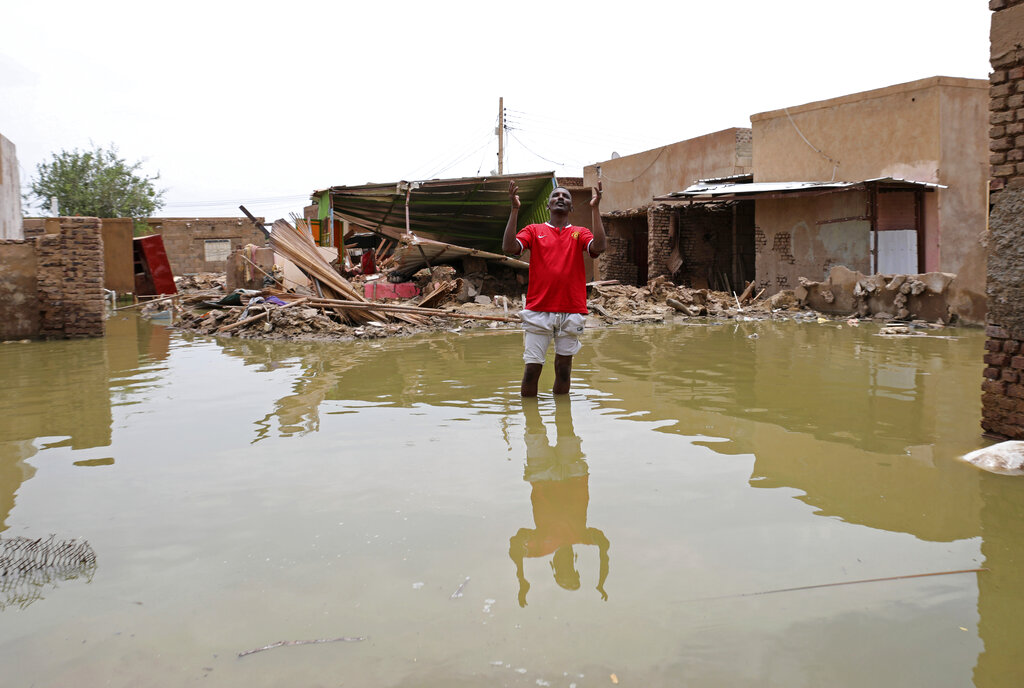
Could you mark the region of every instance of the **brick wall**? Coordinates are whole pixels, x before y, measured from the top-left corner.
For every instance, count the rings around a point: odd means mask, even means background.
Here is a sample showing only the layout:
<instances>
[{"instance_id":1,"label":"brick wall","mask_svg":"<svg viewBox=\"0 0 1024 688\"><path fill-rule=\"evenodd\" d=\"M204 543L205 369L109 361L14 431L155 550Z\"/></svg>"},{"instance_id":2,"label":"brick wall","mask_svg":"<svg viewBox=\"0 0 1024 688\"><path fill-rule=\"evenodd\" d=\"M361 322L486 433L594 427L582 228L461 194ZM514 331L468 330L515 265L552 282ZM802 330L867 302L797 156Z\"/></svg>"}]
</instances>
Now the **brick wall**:
<instances>
[{"instance_id":1,"label":"brick wall","mask_svg":"<svg viewBox=\"0 0 1024 688\"><path fill-rule=\"evenodd\" d=\"M989 227L987 273L987 334L984 376L982 387L982 427L986 433L1003 438L1024 439L1024 385L1021 380L1024 369L1024 47L1024 0L992 0L989 8L993 10L991 35L990 116L991 209Z\"/></svg>"},{"instance_id":2,"label":"brick wall","mask_svg":"<svg viewBox=\"0 0 1024 688\"><path fill-rule=\"evenodd\" d=\"M673 231L676 220L674 210L667 206L650 206L648 210L648 280L664 275L671 276L672 272L669 268L668 261L673 241Z\"/></svg>"},{"instance_id":3,"label":"brick wall","mask_svg":"<svg viewBox=\"0 0 1024 688\"><path fill-rule=\"evenodd\" d=\"M618 280L624 284L635 285L638 273L637 267L632 261L632 249L630 239L617 236L608 236L606 252L598 259L598 274L594 277L599 279Z\"/></svg>"},{"instance_id":4,"label":"brick wall","mask_svg":"<svg viewBox=\"0 0 1024 688\"><path fill-rule=\"evenodd\" d=\"M55 234L47 233L36 237L37 277L37 291L40 315L40 336L52 338L102 337L105 329L105 305L102 285L104 272L103 251L100 220L96 218L71 217L60 219L60 232Z\"/></svg>"},{"instance_id":5,"label":"brick wall","mask_svg":"<svg viewBox=\"0 0 1024 688\"><path fill-rule=\"evenodd\" d=\"M225 272L227 260L208 260L208 241L229 240L228 254L250 244L263 247L268 242L263 233L246 217L234 218L150 218L146 222L152 233L161 234L173 275L181 275L205 272ZM262 222L264 218L256 218ZM210 251L214 250L211 244Z\"/></svg>"},{"instance_id":6,"label":"brick wall","mask_svg":"<svg viewBox=\"0 0 1024 688\"><path fill-rule=\"evenodd\" d=\"M1013 336L1010 331L998 326L989 325L985 331L988 336L984 358L986 365L982 387L982 404L983 408L982 427L985 432L1002 437L1021 437L1021 430L1024 426L1024 354L1024 343L1019 335Z\"/></svg>"},{"instance_id":7,"label":"brick wall","mask_svg":"<svg viewBox=\"0 0 1024 688\"><path fill-rule=\"evenodd\" d=\"M647 226L646 214L633 213L624 215L605 215L602 219L607 241L606 250L594 263L594 279L615 279L624 284L636 285L639 275L639 270L636 261L636 241L646 239L643 234Z\"/></svg>"}]
</instances>

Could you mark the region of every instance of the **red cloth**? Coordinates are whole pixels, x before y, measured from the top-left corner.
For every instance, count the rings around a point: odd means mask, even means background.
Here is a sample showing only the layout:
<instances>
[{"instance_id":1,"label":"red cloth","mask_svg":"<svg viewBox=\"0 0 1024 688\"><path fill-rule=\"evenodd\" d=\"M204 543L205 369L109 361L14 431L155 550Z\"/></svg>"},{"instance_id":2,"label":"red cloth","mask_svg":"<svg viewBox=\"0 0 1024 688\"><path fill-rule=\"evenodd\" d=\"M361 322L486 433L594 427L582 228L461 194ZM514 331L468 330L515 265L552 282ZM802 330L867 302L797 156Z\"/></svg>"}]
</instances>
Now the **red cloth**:
<instances>
[{"instance_id":1,"label":"red cloth","mask_svg":"<svg viewBox=\"0 0 1024 688\"><path fill-rule=\"evenodd\" d=\"M375 254L371 249L362 254L361 259L361 268L362 274L366 275L375 274L377 271L375 261Z\"/></svg>"},{"instance_id":2,"label":"red cloth","mask_svg":"<svg viewBox=\"0 0 1024 688\"><path fill-rule=\"evenodd\" d=\"M590 229L569 225L563 228L556 228L548 223L527 225L515 236L525 250L531 250L526 309L536 311L586 314L586 282L583 252L588 250L593 237Z\"/></svg>"}]
</instances>

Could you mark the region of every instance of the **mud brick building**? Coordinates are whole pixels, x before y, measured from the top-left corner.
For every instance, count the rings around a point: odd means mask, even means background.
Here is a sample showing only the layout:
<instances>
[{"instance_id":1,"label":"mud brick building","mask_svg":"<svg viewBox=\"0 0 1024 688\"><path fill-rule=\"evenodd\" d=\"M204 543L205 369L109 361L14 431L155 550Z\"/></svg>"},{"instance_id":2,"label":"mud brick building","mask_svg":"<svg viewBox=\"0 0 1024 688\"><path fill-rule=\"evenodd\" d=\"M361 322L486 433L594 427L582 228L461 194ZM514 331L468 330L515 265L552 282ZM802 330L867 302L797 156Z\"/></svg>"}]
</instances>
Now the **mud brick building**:
<instances>
[{"instance_id":1,"label":"mud brick building","mask_svg":"<svg viewBox=\"0 0 1024 688\"><path fill-rule=\"evenodd\" d=\"M0 240L0 273L5 276L0 282L0 340L37 337L60 338L102 337L105 332L105 305L103 289L104 262L101 223L98 218L80 217L65 217L37 222L24 233L26 238Z\"/></svg>"},{"instance_id":2,"label":"mud brick building","mask_svg":"<svg viewBox=\"0 0 1024 688\"><path fill-rule=\"evenodd\" d=\"M1002 438L1024 439L1024 0L992 0L990 97L991 203L989 230L987 276L988 321L982 401L982 426L986 433Z\"/></svg>"}]
</instances>

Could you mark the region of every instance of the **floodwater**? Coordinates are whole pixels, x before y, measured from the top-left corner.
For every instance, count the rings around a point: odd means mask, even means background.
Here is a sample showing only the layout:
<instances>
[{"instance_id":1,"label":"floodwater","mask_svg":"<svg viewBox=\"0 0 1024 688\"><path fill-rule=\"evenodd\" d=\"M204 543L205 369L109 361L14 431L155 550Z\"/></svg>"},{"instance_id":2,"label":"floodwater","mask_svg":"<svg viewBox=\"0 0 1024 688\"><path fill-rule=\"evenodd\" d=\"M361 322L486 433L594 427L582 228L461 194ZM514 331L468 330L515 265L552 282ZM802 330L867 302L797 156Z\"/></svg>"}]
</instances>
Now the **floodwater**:
<instances>
[{"instance_id":1,"label":"floodwater","mask_svg":"<svg viewBox=\"0 0 1024 688\"><path fill-rule=\"evenodd\" d=\"M1024 684L1024 479L982 473L956 457L986 444L979 431L983 333L952 329L917 338L880 338L877 325L754 322L588 330L569 399L520 400L521 337L513 331L452 332L401 340L342 343L285 343L194 337L119 314L103 340L3 344L0 351L0 537L86 538L96 553L95 568L53 570L43 579L0 582L0 684L7 686L702 686L1003 686ZM350 640L280 647L238 657L276 641ZM986 571L857 583L866 580L980 568ZM550 390L552 371L546 367L541 390Z\"/></svg>"}]
</instances>

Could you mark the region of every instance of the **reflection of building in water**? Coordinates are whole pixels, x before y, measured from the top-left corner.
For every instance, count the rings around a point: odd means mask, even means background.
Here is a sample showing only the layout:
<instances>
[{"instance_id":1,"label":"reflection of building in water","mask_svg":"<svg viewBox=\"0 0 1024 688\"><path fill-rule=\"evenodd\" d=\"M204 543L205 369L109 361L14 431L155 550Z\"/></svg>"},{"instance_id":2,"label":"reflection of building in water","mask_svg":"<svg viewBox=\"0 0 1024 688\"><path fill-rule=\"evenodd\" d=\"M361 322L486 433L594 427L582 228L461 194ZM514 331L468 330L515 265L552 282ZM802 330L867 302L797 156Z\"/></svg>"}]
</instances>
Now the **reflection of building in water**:
<instances>
[{"instance_id":1,"label":"reflection of building in water","mask_svg":"<svg viewBox=\"0 0 1024 688\"><path fill-rule=\"evenodd\" d=\"M622 379L599 382L602 391L611 395L609 404L624 415L641 413L644 421L675 419L679 424L659 427L659 431L728 439L696 442L720 454L753 456L751 487L798 489L797 499L815 507L815 515L908 535L927 542L951 542L979 538L985 571L977 574L978 634L984 645L974 670L974 685L985 688L1024 685L1024 664L1019 646L1024 634L1024 498L1024 478L990 475L954 460L979 444L974 418L980 416L980 402L961 391L976 389L980 366L970 361L977 349L954 341L876 338L867 325L856 332L811 324L762 332L757 340L748 340L742 327L643 330L627 343L595 331L589 350L595 351L595 368Z\"/></svg>"},{"instance_id":2,"label":"reflection of building in water","mask_svg":"<svg viewBox=\"0 0 1024 688\"><path fill-rule=\"evenodd\" d=\"M290 394L279 399L263 418L256 421L256 442L272 433L272 421L276 418L282 437L319 431L320 408L326 401L361 401L376 405L408 406L418 404L445 406L464 404L480 409L480 400L491 397L492 405L503 404L500 413L507 415L515 398L499 392L511 385L509 374L515 359L504 356L507 349L495 349L495 338L483 334L461 338L456 342L442 335L406 339L390 338L385 348L372 341L332 342L301 342L231 339L217 340L225 354L266 370L285 366L299 369ZM514 347L521 347L517 338L506 338ZM493 365L497 358L504 365Z\"/></svg>"},{"instance_id":3,"label":"reflection of building in water","mask_svg":"<svg viewBox=\"0 0 1024 688\"><path fill-rule=\"evenodd\" d=\"M62 438L45 445L49 447L65 446L77 450L111 445L111 398L116 390L127 385L119 375L135 370L142 359L163 360L168 356L169 336L167 329L133 316L114 316L107 321L105 338L63 341L10 344L0 349L0 388L5 391L0 406L0 532L6 529L6 521L14 505L15 495L21 484L33 476L36 470L24 461L38 452L37 438Z\"/></svg>"},{"instance_id":4,"label":"reflection of building in water","mask_svg":"<svg viewBox=\"0 0 1024 688\"><path fill-rule=\"evenodd\" d=\"M589 500L589 474L580 439L575 433L572 422L570 401L568 397L557 397L555 414L556 426L556 444L552 447L549 443L536 398L523 398L527 455L524 479L532 484L531 497L535 529L521 528L510 540L509 554L516 566L516 572L520 584L519 603L524 607L530 585L525 578L524 559L552 556L551 566L556 582L565 589L574 590L580 588L580 575L575 566L576 556L573 545L593 545L599 548L600 570L597 588L603 599L607 599L604 585L609 569L608 549L610 544L601 530L587 527L587 512Z\"/></svg>"}]
</instances>

